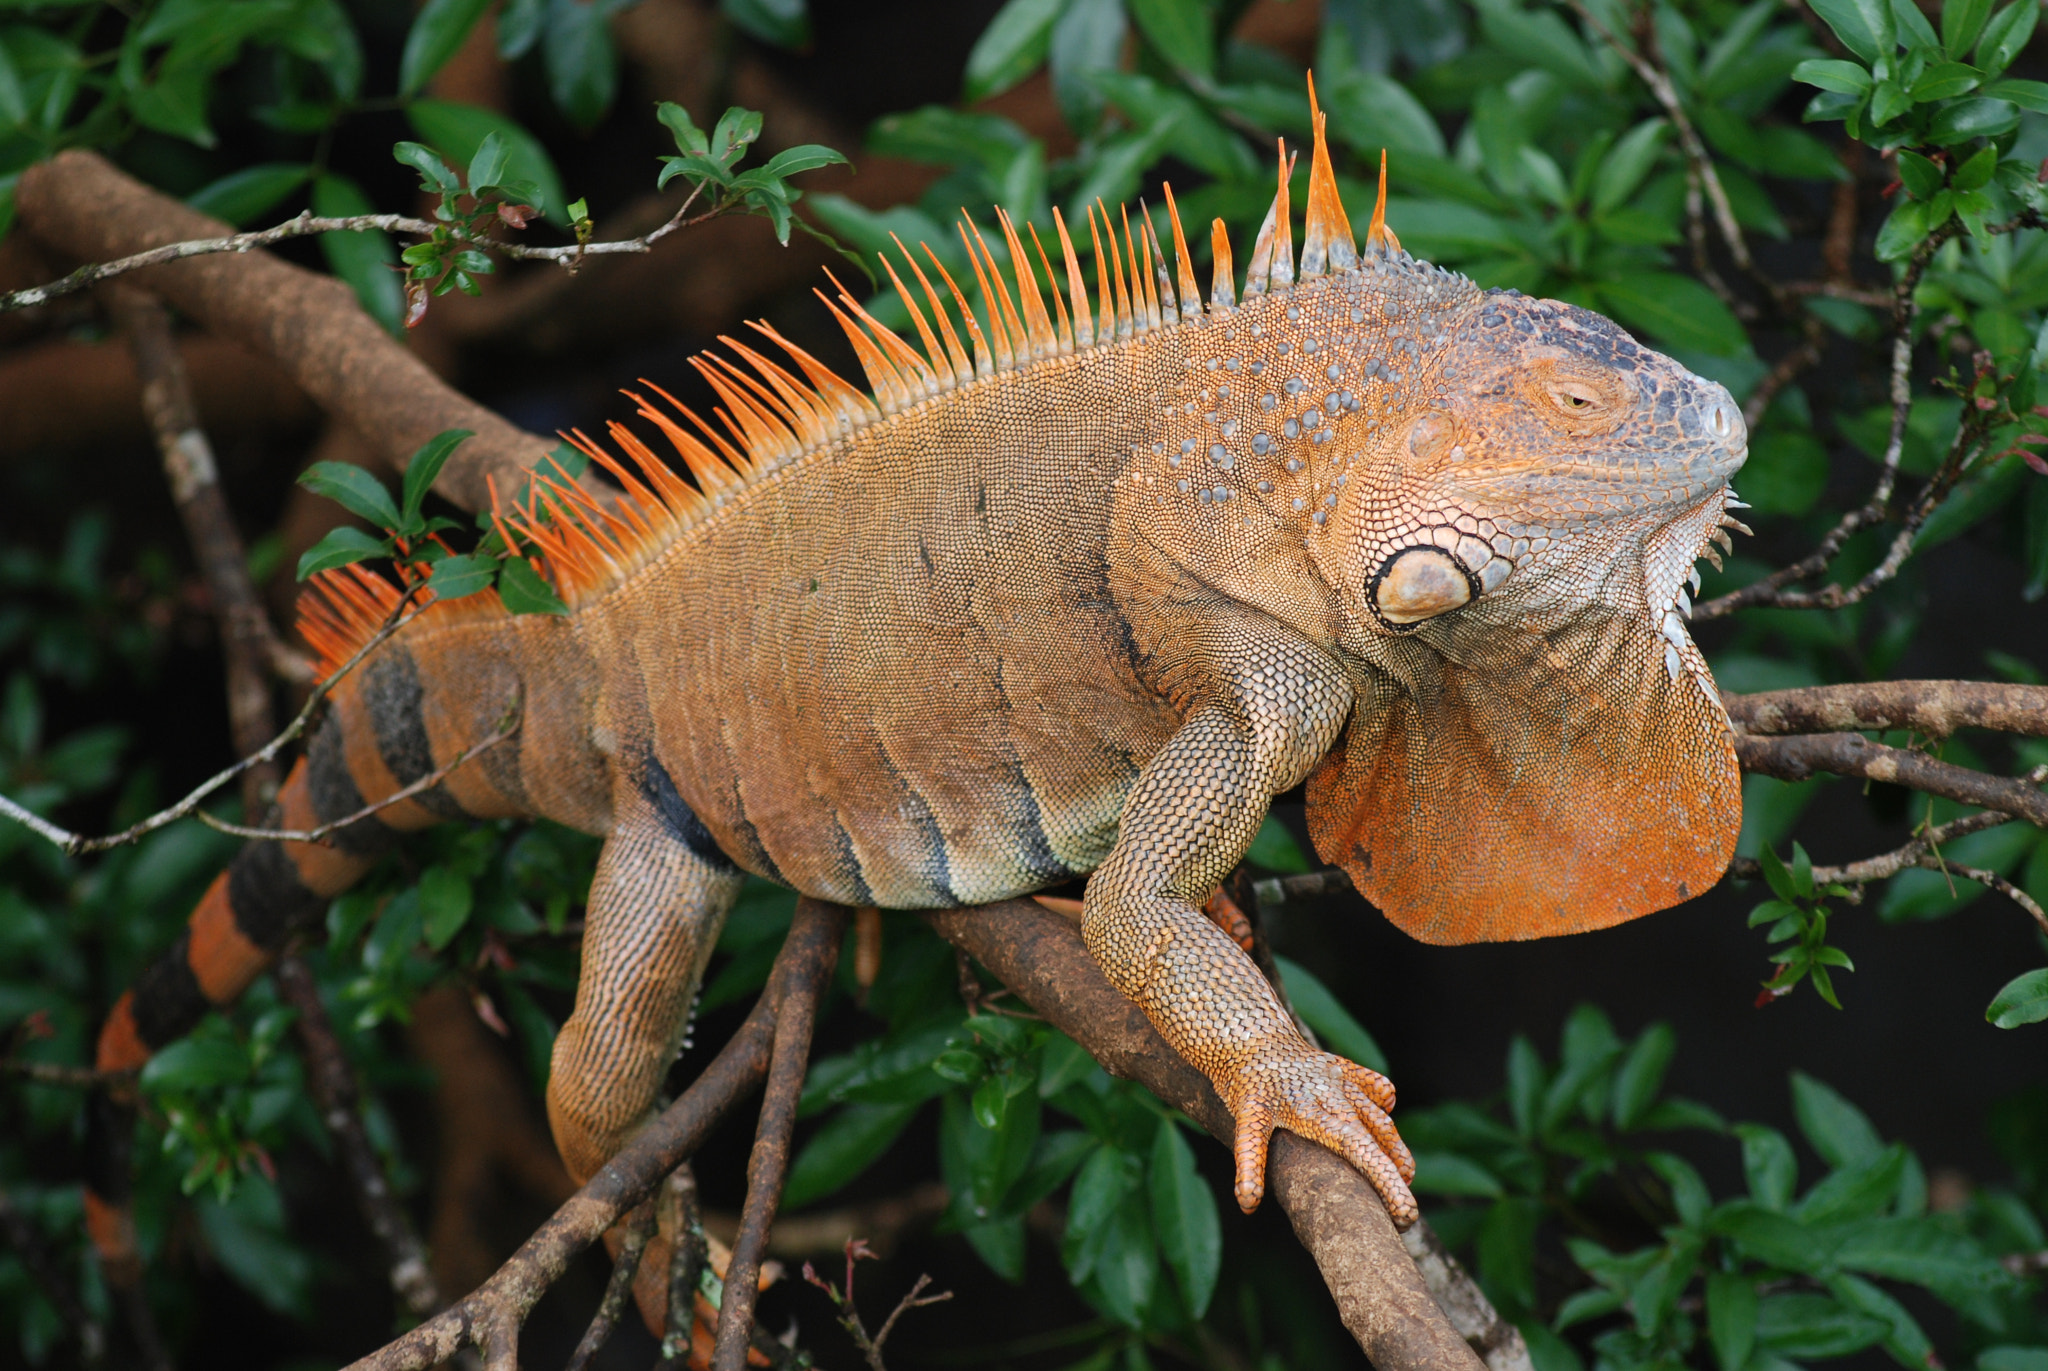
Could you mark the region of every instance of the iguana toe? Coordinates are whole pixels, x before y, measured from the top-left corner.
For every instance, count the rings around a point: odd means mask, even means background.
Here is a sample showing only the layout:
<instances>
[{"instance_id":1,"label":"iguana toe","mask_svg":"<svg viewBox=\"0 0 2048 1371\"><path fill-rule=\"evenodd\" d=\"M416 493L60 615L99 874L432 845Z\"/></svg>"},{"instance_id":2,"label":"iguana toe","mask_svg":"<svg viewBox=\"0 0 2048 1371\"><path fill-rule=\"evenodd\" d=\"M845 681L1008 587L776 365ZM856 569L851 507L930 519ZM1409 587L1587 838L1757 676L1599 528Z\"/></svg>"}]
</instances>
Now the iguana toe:
<instances>
[{"instance_id":1,"label":"iguana toe","mask_svg":"<svg viewBox=\"0 0 2048 1371\"><path fill-rule=\"evenodd\" d=\"M1359 1170L1376 1188L1397 1228L1406 1229L1419 1219L1419 1209L1407 1182L1414 1176L1414 1160L1380 1101L1391 1107L1394 1091L1385 1077L1337 1056L1302 1046L1263 1052L1259 1064L1245 1069L1231 1104L1236 1121L1236 1197L1245 1213L1255 1210L1263 1195L1267 1149L1273 1130L1280 1127L1331 1149Z\"/></svg>"}]
</instances>

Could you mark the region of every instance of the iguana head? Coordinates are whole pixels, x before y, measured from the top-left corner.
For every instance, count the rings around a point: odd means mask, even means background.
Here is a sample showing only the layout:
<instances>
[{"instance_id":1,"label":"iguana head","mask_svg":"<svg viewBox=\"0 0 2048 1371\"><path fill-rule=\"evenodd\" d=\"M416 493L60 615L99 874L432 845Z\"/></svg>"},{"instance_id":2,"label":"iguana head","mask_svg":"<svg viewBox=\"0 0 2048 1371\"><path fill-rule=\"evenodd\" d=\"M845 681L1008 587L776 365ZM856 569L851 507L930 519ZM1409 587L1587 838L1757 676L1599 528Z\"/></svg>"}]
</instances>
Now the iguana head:
<instances>
[{"instance_id":1,"label":"iguana head","mask_svg":"<svg viewBox=\"0 0 2048 1371\"><path fill-rule=\"evenodd\" d=\"M1739 780L1727 721L1707 667L1685 630L1694 561L1718 535L1746 447L1745 423L1727 390L1639 344L1609 320L1572 305L1479 288L1402 253L1377 208L1363 250L1353 250L1319 126L1298 283L1287 233L1286 178L1252 256L1246 299L1208 318L1206 344L1190 344L1188 393L1150 488L1185 505L1190 524L1242 525L1244 538L1303 549L1335 617L1335 648L1351 667L1357 702L1345 738L1309 779L1309 822L1317 847L1395 922L1424 940L1445 943L1534 937L1606 926L1689 898L1720 878L1740 824Z\"/></svg>"}]
</instances>

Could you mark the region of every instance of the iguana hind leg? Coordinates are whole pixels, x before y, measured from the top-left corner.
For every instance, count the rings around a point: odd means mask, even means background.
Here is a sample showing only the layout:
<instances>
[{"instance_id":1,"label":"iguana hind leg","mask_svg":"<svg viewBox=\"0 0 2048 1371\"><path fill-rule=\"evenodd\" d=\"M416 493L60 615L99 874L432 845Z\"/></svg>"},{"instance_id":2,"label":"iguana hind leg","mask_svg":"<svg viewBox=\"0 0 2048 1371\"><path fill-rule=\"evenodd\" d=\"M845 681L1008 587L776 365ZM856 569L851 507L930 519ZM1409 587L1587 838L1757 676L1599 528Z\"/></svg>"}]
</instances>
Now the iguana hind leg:
<instances>
[{"instance_id":1,"label":"iguana hind leg","mask_svg":"<svg viewBox=\"0 0 2048 1371\"><path fill-rule=\"evenodd\" d=\"M1356 1166L1378 1189L1397 1225L1407 1227L1419 1214L1406 1182L1413 1174L1413 1162L1387 1114L1395 1102L1392 1083L1368 1069L1308 1045L1244 949L1197 907L1246 852L1274 794L1293 785L1334 742L1351 706L1351 692L1337 663L1271 624L1245 623L1241 648L1217 670L1208 697L1143 772L1126 804L1115 849L1088 884L1083 937L1110 980L1137 1002L1176 1050L1211 1079L1236 1119L1237 1199L1250 1212L1263 1194L1265 1156L1272 1129L1283 1128L1330 1147Z\"/></svg>"},{"instance_id":2,"label":"iguana hind leg","mask_svg":"<svg viewBox=\"0 0 2048 1371\"><path fill-rule=\"evenodd\" d=\"M619 1151L649 1116L683 1036L704 968L743 879L667 787L667 806L629 782L617 803L612 831L603 849L591 889L575 1008L555 1041L547 1098L550 1122L565 1166L580 1185Z\"/></svg>"},{"instance_id":3,"label":"iguana hind leg","mask_svg":"<svg viewBox=\"0 0 2048 1371\"><path fill-rule=\"evenodd\" d=\"M657 762L648 758L637 776L623 776L615 792L613 825L600 857L589 898L576 1005L555 1041L546 1100L550 1122L563 1162L579 1186L598 1171L650 1117L686 1029L705 967L745 875L717 848ZM661 1233L648 1243L633 1292L647 1326L659 1334L666 1306L666 1281L673 1233ZM615 1252L622 1229L606 1239Z\"/></svg>"}]
</instances>

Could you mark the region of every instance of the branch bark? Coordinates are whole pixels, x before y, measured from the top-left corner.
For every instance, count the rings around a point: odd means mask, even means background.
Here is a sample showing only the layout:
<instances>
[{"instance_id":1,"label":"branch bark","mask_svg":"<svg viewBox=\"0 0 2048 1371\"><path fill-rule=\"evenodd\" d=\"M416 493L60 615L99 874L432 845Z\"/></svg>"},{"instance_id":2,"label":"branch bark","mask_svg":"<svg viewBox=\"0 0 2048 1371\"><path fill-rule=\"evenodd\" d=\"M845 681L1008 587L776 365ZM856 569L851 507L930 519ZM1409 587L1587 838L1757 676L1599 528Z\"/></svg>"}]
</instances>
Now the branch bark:
<instances>
[{"instance_id":1,"label":"branch bark","mask_svg":"<svg viewBox=\"0 0 2048 1371\"><path fill-rule=\"evenodd\" d=\"M843 924L834 907L802 902L765 991L741 1028L678 1100L646 1128L552 1216L484 1285L433 1319L352 1365L349 1371L421 1371L448 1359L467 1344L482 1347L491 1371L516 1369L519 1331L525 1317L578 1252L595 1242L625 1214L648 1198L666 1175L699 1149L712 1130L768 1073L777 1016L797 986L821 987L836 960Z\"/></svg>"},{"instance_id":2,"label":"branch bark","mask_svg":"<svg viewBox=\"0 0 2048 1371\"><path fill-rule=\"evenodd\" d=\"M1873 743L1857 733L1825 733L1772 738L1738 735L1734 742L1743 771L1798 782L1822 772L1895 784L1982 808L1997 810L2048 829L2048 794L2022 779L1992 776L1917 753Z\"/></svg>"},{"instance_id":3,"label":"branch bark","mask_svg":"<svg viewBox=\"0 0 2048 1371\"><path fill-rule=\"evenodd\" d=\"M288 264L261 252L186 259L136 273L135 282L157 293L214 333L278 363L322 408L350 423L402 469L415 450L444 428L468 428L478 435L460 448L436 481L436 491L467 510L488 504L485 476L495 474L511 490L554 444L518 428L445 384L363 312L346 284ZM141 184L92 152L73 150L23 172L15 196L21 226L53 251L82 262L106 261L188 240L228 236L229 227Z\"/></svg>"},{"instance_id":4,"label":"branch bark","mask_svg":"<svg viewBox=\"0 0 2048 1371\"><path fill-rule=\"evenodd\" d=\"M1404 1371L1476 1371L1480 1358L1446 1320L1370 1183L1328 1150L1283 1131L1273 1136L1267 1182L1325 1277L1346 1326L1376 1366ZM1050 1022L1084 1046L1111 1074L1136 1080L1227 1144L1235 1132L1231 1115L1208 1081L1161 1038L1137 1006L1110 986L1087 952L1074 925L1031 901L1013 900L987 906L927 914L928 922L945 938L976 958Z\"/></svg>"},{"instance_id":5,"label":"branch bark","mask_svg":"<svg viewBox=\"0 0 2048 1371\"><path fill-rule=\"evenodd\" d=\"M711 1365L713 1371L742 1371L746 1364L762 1261L790 1162L792 1136L819 1000L836 964L841 940L836 935L844 926L850 910L806 899L799 902L799 918L827 919L835 934L823 952L818 976L792 982L778 1013L772 1060L754 1148L749 1159L747 1188L739 1234L726 1270Z\"/></svg>"},{"instance_id":6,"label":"branch bark","mask_svg":"<svg viewBox=\"0 0 2048 1371\"><path fill-rule=\"evenodd\" d=\"M2029 736L2048 736L2048 687L1958 680L1901 680L1812 687L1722 697L1732 720L1740 732L1757 735L1845 732L1872 729L1908 729L1936 738L1946 738L1962 728L1984 728Z\"/></svg>"}]
</instances>

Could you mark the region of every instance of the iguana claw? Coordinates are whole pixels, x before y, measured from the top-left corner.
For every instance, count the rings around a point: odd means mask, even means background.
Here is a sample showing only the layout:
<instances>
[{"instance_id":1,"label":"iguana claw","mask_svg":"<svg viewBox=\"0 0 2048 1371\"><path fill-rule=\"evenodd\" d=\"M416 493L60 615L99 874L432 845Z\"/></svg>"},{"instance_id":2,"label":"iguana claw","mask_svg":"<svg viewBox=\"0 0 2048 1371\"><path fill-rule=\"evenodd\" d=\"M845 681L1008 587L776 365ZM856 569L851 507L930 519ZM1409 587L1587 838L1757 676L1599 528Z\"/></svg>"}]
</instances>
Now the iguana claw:
<instances>
[{"instance_id":1,"label":"iguana claw","mask_svg":"<svg viewBox=\"0 0 2048 1371\"><path fill-rule=\"evenodd\" d=\"M1343 1058L1302 1045L1281 1045L1259 1053L1255 1064L1243 1069L1230 1102L1235 1119L1236 1197L1244 1212L1253 1212L1262 1199L1268 1146L1272 1132L1280 1127L1331 1149L1361 1172L1380 1194L1397 1228L1405 1230L1419 1219L1419 1209L1408 1184L1415 1172L1414 1161L1388 1114L1395 1102L1394 1086L1385 1076Z\"/></svg>"}]
</instances>

